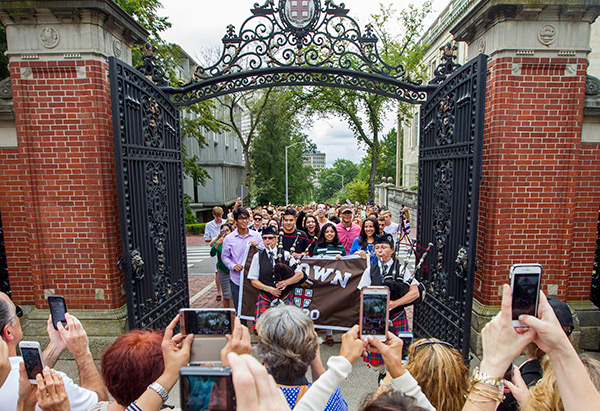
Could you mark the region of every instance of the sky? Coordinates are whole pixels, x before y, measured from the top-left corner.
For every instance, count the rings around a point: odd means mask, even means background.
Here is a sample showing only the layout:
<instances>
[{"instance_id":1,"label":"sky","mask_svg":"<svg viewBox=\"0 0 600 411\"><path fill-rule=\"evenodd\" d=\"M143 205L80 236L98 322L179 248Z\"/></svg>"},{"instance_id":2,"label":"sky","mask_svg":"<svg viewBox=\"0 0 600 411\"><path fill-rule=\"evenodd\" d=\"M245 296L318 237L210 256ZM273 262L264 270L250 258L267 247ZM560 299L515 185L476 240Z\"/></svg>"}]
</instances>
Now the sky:
<instances>
[{"instance_id":1,"label":"sky","mask_svg":"<svg viewBox=\"0 0 600 411\"><path fill-rule=\"evenodd\" d=\"M255 3L264 4L266 0L223 0L219 1L199 0L161 0L163 8L158 11L159 16L167 16L173 26L161 35L166 41L178 44L190 55L200 61L207 54L205 50L219 50L223 47L221 40L229 23L239 28L245 19L251 16L250 10ZM338 158L348 159L358 164L365 154L364 145L360 148L346 122L335 117L324 119L315 118L304 131L317 146L318 150L325 153L328 168ZM349 16L355 18L362 28L369 22L370 15L379 11L379 2L370 0L336 0L335 5L343 2L350 11ZM434 0L430 17L426 21L425 28L429 26L451 0ZM399 11L407 3L418 5L424 4L424 0L401 1L395 0L387 0ZM388 113L384 122L384 135L395 125L394 113Z\"/></svg>"}]
</instances>

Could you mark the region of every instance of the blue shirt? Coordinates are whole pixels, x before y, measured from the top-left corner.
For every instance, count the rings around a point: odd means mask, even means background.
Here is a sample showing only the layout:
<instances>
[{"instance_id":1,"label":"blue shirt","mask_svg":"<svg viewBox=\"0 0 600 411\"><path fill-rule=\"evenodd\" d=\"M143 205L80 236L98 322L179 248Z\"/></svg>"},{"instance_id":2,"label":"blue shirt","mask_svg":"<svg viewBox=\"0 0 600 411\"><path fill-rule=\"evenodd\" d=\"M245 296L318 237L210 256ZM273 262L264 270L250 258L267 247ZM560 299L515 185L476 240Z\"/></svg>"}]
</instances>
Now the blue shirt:
<instances>
[{"instance_id":1,"label":"blue shirt","mask_svg":"<svg viewBox=\"0 0 600 411\"><path fill-rule=\"evenodd\" d=\"M333 393L329 399L325 408L324 411L348 411L348 406L344 398L341 393L339 385ZM284 394L289 405L292 410L296 404L296 400L301 386L291 387L284 387L278 386Z\"/></svg>"},{"instance_id":2,"label":"blue shirt","mask_svg":"<svg viewBox=\"0 0 600 411\"><path fill-rule=\"evenodd\" d=\"M353 255L356 251L363 250L369 253L370 255L370 262L371 266L373 266L377 263L377 259L374 248L374 243L367 243L367 247L361 247L359 243L360 237L360 236L354 239L351 247L349 255Z\"/></svg>"}]
</instances>

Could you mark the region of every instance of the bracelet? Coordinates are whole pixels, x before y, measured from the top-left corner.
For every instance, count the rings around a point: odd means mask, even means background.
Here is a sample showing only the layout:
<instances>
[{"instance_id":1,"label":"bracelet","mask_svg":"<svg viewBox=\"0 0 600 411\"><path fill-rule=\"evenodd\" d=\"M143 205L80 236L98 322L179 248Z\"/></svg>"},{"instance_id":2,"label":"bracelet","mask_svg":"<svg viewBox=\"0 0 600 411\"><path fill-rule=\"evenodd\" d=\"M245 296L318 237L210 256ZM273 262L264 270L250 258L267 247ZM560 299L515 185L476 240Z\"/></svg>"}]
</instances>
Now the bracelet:
<instances>
[{"instance_id":1,"label":"bracelet","mask_svg":"<svg viewBox=\"0 0 600 411\"><path fill-rule=\"evenodd\" d=\"M477 366L472 375L471 379L472 383L480 382L491 386L503 391L504 387L504 383L503 380L494 378L487 374L481 372Z\"/></svg>"},{"instance_id":2,"label":"bracelet","mask_svg":"<svg viewBox=\"0 0 600 411\"><path fill-rule=\"evenodd\" d=\"M147 389L151 389L161 396L163 403L167 401L169 396L168 392L166 391L164 387L157 382L152 382L147 388Z\"/></svg>"}]
</instances>

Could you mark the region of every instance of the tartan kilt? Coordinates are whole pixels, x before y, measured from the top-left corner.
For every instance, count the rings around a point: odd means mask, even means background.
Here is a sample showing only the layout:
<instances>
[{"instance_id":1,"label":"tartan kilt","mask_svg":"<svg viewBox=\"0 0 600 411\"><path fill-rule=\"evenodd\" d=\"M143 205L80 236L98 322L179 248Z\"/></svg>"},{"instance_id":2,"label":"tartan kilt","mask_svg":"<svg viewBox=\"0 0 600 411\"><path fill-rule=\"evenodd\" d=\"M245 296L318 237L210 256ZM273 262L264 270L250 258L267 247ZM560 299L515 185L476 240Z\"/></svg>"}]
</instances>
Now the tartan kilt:
<instances>
[{"instance_id":1,"label":"tartan kilt","mask_svg":"<svg viewBox=\"0 0 600 411\"><path fill-rule=\"evenodd\" d=\"M409 324L404 309L399 314L392 318L391 317L392 325L389 330L389 331L396 335L400 332L409 332ZM384 364L383 357L378 353L374 353L367 351L367 355L363 357L363 361L371 366L376 367Z\"/></svg>"},{"instance_id":2,"label":"tartan kilt","mask_svg":"<svg viewBox=\"0 0 600 411\"><path fill-rule=\"evenodd\" d=\"M255 324L258 319L270 306L271 302L278 297L270 297L261 291L258 296L255 309ZM291 292L281 299L285 305L289 305L293 304L293 293Z\"/></svg>"}]
</instances>

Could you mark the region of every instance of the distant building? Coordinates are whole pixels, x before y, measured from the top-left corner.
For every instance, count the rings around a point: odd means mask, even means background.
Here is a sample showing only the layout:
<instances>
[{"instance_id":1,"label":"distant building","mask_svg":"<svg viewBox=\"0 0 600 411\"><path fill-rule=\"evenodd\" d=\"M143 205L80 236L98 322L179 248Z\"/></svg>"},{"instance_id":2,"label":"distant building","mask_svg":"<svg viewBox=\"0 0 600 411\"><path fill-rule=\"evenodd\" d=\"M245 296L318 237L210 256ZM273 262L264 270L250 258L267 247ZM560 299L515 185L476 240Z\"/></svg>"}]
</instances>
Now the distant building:
<instances>
[{"instance_id":1,"label":"distant building","mask_svg":"<svg viewBox=\"0 0 600 411\"><path fill-rule=\"evenodd\" d=\"M192 178L184 176L184 192L192 198L191 208L199 217L200 221L209 221L211 217L211 209L215 206L226 207L232 205L237 197L236 191L243 182L244 167L243 150L240 142L235 134L229 131L218 133L210 131L204 131L207 147L200 148L196 140L183 136L183 143L187 150L187 156L191 159L195 154L198 158L198 165L202 166L207 171L211 178L207 180L205 186L200 185L195 189ZM197 64L187 53L183 52L182 56L183 60L178 68L178 77L185 79L189 79ZM213 114L218 118L226 119L228 115L224 106L217 103ZM241 109L236 112L236 121L242 124L242 129L248 128ZM190 118L195 115L188 110L182 109L181 118ZM224 99L228 99L232 96L218 97Z\"/></svg>"},{"instance_id":2,"label":"distant building","mask_svg":"<svg viewBox=\"0 0 600 411\"><path fill-rule=\"evenodd\" d=\"M326 169L326 154L319 151L314 152L316 153L307 153L303 155L303 166L311 166L315 170L318 175L321 170Z\"/></svg>"}]
</instances>

